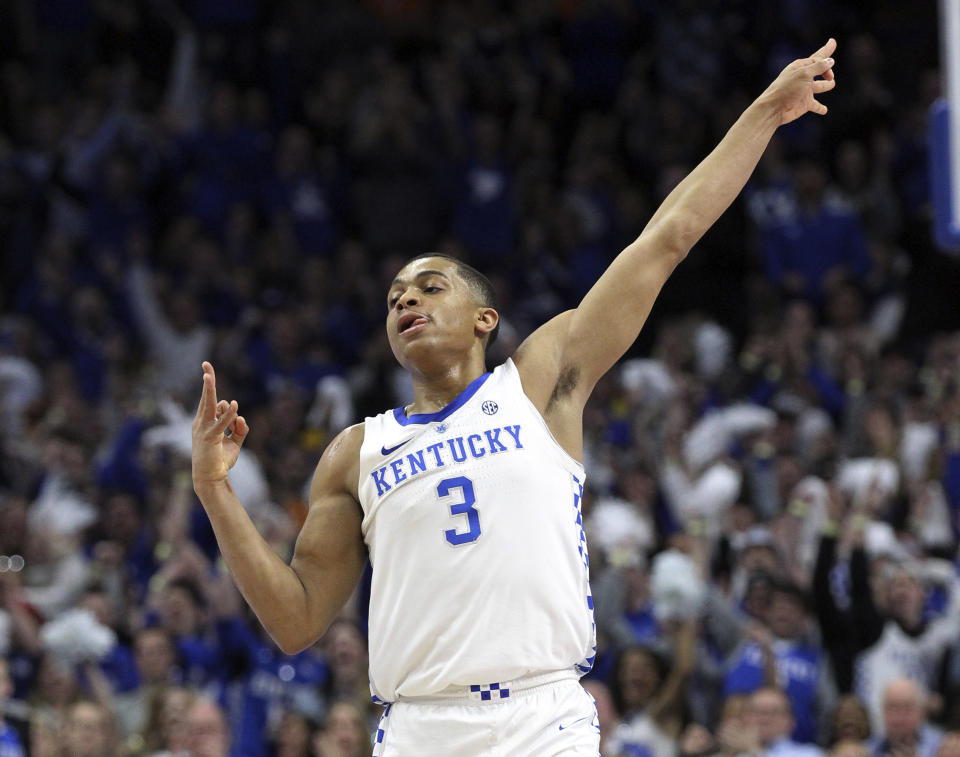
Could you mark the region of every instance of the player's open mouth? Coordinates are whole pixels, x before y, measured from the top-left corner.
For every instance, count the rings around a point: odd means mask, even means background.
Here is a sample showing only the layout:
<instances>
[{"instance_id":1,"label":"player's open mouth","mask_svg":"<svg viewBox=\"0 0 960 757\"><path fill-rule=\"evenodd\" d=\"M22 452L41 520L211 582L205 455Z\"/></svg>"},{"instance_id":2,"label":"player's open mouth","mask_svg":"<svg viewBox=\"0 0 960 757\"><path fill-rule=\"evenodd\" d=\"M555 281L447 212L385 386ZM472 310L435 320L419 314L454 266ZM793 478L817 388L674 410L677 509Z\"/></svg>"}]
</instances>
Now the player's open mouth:
<instances>
[{"instance_id":1,"label":"player's open mouth","mask_svg":"<svg viewBox=\"0 0 960 757\"><path fill-rule=\"evenodd\" d=\"M398 320L398 333L403 334L410 334L420 330L429 321L426 317L417 313L409 312L402 315Z\"/></svg>"}]
</instances>

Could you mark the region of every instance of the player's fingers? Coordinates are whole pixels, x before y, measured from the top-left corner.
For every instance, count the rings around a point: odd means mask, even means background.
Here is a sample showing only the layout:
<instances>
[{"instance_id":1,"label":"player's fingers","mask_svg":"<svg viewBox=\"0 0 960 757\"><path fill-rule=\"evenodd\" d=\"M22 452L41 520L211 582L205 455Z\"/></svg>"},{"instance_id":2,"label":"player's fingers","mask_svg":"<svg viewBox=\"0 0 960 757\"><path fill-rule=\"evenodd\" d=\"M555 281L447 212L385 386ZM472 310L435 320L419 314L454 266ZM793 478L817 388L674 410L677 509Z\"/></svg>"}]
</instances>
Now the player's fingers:
<instances>
[{"instance_id":1,"label":"player's fingers","mask_svg":"<svg viewBox=\"0 0 960 757\"><path fill-rule=\"evenodd\" d=\"M811 58L818 59L832 56L837 46L836 40L831 37L823 46L811 55Z\"/></svg>"},{"instance_id":2,"label":"player's fingers","mask_svg":"<svg viewBox=\"0 0 960 757\"><path fill-rule=\"evenodd\" d=\"M249 431L249 429L243 416L238 416L234 422L230 427L230 436L227 438L238 446L242 446Z\"/></svg>"},{"instance_id":3,"label":"player's fingers","mask_svg":"<svg viewBox=\"0 0 960 757\"><path fill-rule=\"evenodd\" d=\"M813 100L809 110L814 113L821 115L825 115L828 111L827 106L815 100Z\"/></svg>"},{"instance_id":4,"label":"player's fingers","mask_svg":"<svg viewBox=\"0 0 960 757\"><path fill-rule=\"evenodd\" d=\"M824 76L834 67L835 59L827 57L829 58L818 59L814 59L807 68L807 74L814 76Z\"/></svg>"},{"instance_id":5,"label":"player's fingers","mask_svg":"<svg viewBox=\"0 0 960 757\"><path fill-rule=\"evenodd\" d=\"M235 400L230 402L228 408L220 417L217 421L213 429L215 433L221 433L226 430L235 419L238 413L238 404Z\"/></svg>"},{"instance_id":6,"label":"player's fingers","mask_svg":"<svg viewBox=\"0 0 960 757\"><path fill-rule=\"evenodd\" d=\"M834 88L836 84L835 80L820 79L812 82L813 88L813 92L817 94L828 91Z\"/></svg>"},{"instance_id":7,"label":"player's fingers","mask_svg":"<svg viewBox=\"0 0 960 757\"><path fill-rule=\"evenodd\" d=\"M228 402L224 400L219 400L216 406L216 417L219 418L226 411L229 406Z\"/></svg>"},{"instance_id":8,"label":"player's fingers","mask_svg":"<svg viewBox=\"0 0 960 757\"><path fill-rule=\"evenodd\" d=\"M202 363L203 373L203 392L201 398L201 416L205 421L215 421L217 400L216 396L215 375L213 367L209 362L205 361Z\"/></svg>"}]
</instances>

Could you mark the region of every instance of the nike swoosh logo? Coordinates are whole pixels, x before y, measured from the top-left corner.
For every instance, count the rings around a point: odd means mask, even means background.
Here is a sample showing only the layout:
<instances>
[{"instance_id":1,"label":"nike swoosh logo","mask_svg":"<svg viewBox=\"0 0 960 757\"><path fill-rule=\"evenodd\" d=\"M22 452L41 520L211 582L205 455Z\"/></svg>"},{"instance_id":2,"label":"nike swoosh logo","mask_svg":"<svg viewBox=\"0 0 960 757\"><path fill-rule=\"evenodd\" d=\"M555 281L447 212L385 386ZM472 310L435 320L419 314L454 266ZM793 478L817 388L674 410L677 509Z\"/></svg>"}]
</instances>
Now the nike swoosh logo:
<instances>
[{"instance_id":1,"label":"nike swoosh logo","mask_svg":"<svg viewBox=\"0 0 960 757\"><path fill-rule=\"evenodd\" d=\"M381 454L385 456L390 455L401 447L408 443L411 439L408 439L395 446L389 448L381 447Z\"/></svg>"},{"instance_id":2,"label":"nike swoosh logo","mask_svg":"<svg viewBox=\"0 0 960 757\"><path fill-rule=\"evenodd\" d=\"M571 722L565 725L561 724L559 726L559 730L563 730L570 727L575 724L581 722L585 720L590 719L591 716L587 716Z\"/></svg>"}]
</instances>

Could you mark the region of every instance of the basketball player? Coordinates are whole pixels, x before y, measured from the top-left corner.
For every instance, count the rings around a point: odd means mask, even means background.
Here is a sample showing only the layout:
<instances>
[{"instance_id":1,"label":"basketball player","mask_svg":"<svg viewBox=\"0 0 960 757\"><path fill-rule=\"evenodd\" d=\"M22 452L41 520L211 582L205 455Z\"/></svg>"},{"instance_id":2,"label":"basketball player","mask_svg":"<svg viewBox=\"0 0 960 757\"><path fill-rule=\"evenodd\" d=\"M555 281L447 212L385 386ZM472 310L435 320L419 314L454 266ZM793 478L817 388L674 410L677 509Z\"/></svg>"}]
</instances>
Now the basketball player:
<instances>
[{"instance_id":1,"label":"basketball player","mask_svg":"<svg viewBox=\"0 0 960 757\"><path fill-rule=\"evenodd\" d=\"M280 647L291 654L315 642L352 593L369 556L373 569L370 609L370 680L374 699L387 705L375 738L374 754L381 757L598 755L599 730L593 701L577 682L595 656L594 626L580 505L583 482L581 413L594 385L633 343L668 275L743 188L776 128L810 111L827 113L815 96L834 87L832 39L809 58L793 62L742 115L712 153L667 197L638 239L616 258L576 309L558 315L533 333L503 365L485 374L484 350L497 333L498 316L489 282L468 265L435 254L416 257L399 270L387 294L386 329L392 352L413 377L414 402L348 428L337 436L320 459L311 487L309 512L289 566L261 539L230 487L228 473L249 430L235 402L217 401L213 366L204 362L202 395L193 428L193 480L229 567L247 601Z\"/></svg>"}]
</instances>

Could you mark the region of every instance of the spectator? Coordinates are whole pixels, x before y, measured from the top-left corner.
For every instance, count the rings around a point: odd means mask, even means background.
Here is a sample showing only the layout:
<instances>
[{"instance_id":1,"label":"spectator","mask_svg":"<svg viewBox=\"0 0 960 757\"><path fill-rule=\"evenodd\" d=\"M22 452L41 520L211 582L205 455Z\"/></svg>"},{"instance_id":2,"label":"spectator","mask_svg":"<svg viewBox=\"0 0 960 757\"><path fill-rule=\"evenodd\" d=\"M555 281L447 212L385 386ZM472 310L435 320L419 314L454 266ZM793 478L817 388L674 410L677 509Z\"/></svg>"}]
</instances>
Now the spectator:
<instances>
[{"instance_id":1,"label":"spectator","mask_svg":"<svg viewBox=\"0 0 960 757\"><path fill-rule=\"evenodd\" d=\"M193 757L225 757L238 753L231 751L229 732L223 711L216 703L208 699L200 698L191 705L187 713L186 726L186 751Z\"/></svg>"},{"instance_id":2,"label":"spectator","mask_svg":"<svg viewBox=\"0 0 960 757\"><path fill-rule=\"evenodd\" d=\"M192 690L177 686L167 686L155 690L152 698L148 723L141 736L144 752L155 757L171 757L187 752L187 716L194 701L195 696Z\"/></svg>"},{"instance_id":3,"label":"spectator","mask_svg":"<svg viewBox=\"0 0 960 757\"><path fill-rule=\"evenodd\" d=\"M64 753L76 757L110 757L118 753L119 749L114 732L109 711L104 707L89 701L81 700L72 705L67 712L67 716L64 724L62 740Z\"/></svg>"},{"instance_id":4,"label":"spectator","mask_svg":"<svg viewBox=\"0 0 960 757\"><path fill-rule=\"evenodd\" d=\"M789 216L766 229L764 243L766 273L769 280L790 295L818 301L845 275L864 276L869 270L869 256L865 239L856 216L845 207L830 206L825 199L826 174L824 168L814 160L800 160L795 170L793 207ZM817 250L817 255L811 255L810 250Z\"/></svg>"},{"instance_id":5,"label":"spectator","mask_svg":"<svg viewBox=\"0 0 960 757\"><path fill-rule=\"evenodd\" d=\"M829 711L835 696L832 679L827 661L821 651L809 639L809 622L805 597L797 587L787 582L773 582L763 625L754 625L748 632L748 641L733 656L727 672L724 688L726 694L749 694L758 689L779 684L790 700L794 726L791 738L800 743L816 743L819 739L817 724L827 722L821 714Z\"/></svg>"},{"instance_id":6,"label":"spectator","mask_svg":"<svg viewBox=\"0 0 960 757\"><path fill-rule=\"evenodd\" d=\"M283 714L276 727L272 736L273 748L272 753L274 757L308 757L311 753L311 742L312 730L310 721L300 714L289 711ZM364 728L363 735L367 736Z\"/></svg>"},{"instance_id":7,"label":"spectator","mask_svg":"<svg viewBox=\"0 0 960 757\"><path fill-rule=\"evenodd\" d=\"M893 563L882 568L877 585L883 614L872 598L871 586L866 573L865 557L861 551L851 563L851 589L856 627L871 631L864 644L865 648L857 660L855 686L857 694L867 704L875 731L882 733L884 718L883 693L890 682L908 676L924 689L934 686L946 653L960 631L960 593L952 565L940 565L936 563ZM923 582L925 577L947 589L949 597L943 614L928 620L923 617L928 592Z\"/></svg>"},{"instance_id":8,"label":"spectator","mask_svg":"<svg viewBox=\"0 0 960 757\"><path fill-rule=\"evenodd\" d=\"M794 717L792 713L790 699L783 690L771 687L763 687L753 692L750 696L747 708L749 725L755 736L759 752L766 757L820 757L823 753L817 746L793 742L789 736L795 729Z\"/></svg>"},{"instance_id":9,"label":"spectator","mask_svg":"<svg viewBox=\"0 0 960 757\"><path fill-rule=\"evenodd\" d=\"M611 740L611 751L627 754L651 754L657 757L673 757L676 753L676 742L682 730L685 701L685 686L693 671L695 628L691 620L673 629L674 650L672 664L662 655L647 647L635 646L625 648L616 667L616 684L612 691L622 720Z\"/></svg>"},{"instance_id":10,"label":"spectator","mask_svg":"<svg viewBox=\"0 0 960 757\"><path fill-rule=\"evenodd\" d=\"M883 736L875 739L871 742L871 754L875 757L888 757L895 754L913 757L933 757L937 752L943 734L928 723L926 712L926 693L916 681L904 678L898 678L887 683L882 692L883 718Z\"/></svg>"},{"instance_id":11,"label":"spectator","mask_svg":"<svg viewBox=\"0 0 960 757\"><path fill-rule=\"evenodd\" d=\"M127 280L129 291L129 303L149 350L157 378L157 386L162 391L177 397L188 390L197 360L210 353L213 335L211 329L200 321L197 304L189 294L177 288L168 288L167 296L163 297L156 291L157 281L143 260L135 260L130 267Z\"/></svg>"},{"instance_id":12,"label":"spectator","mask_svg":"<svg viewBox=\"0 0 960 757\"><path fill-rule=\"evenodd\" d=\"M370 740L364 715L364 710L351 701L343 700L333 704L325 720L324 727L315 734L313 744L318 757L365 757L370 748Z\"/></svg>"},{"instance_id":13,"label":"spectator","mask_svg":"<svg viewBox=\"0 0 960 757\"><path fill-rule=\"evenodd\" d=\"M869 714L863 703L853 695L846 695L839 698L835 704L830 722L828 744L833 748L842 743L850 742L863 743L869 739L871 734Z\"/></svg>"},{"instance_id":14,"label":"spectator","mask_svg":"<svg viewBox=\"0 0 960 757\"><path fill-rule=\"evenodd\" d=\"M148 627L136 632L133 644L138 684L134 689L115 695L115 707L119 730L125 738L135 734L142 734L147 727L152 703L157 695L167 686L176 682L179 673L177 654L173 639L167 631L158 627Z\"/></svg>"}]
</instances>

